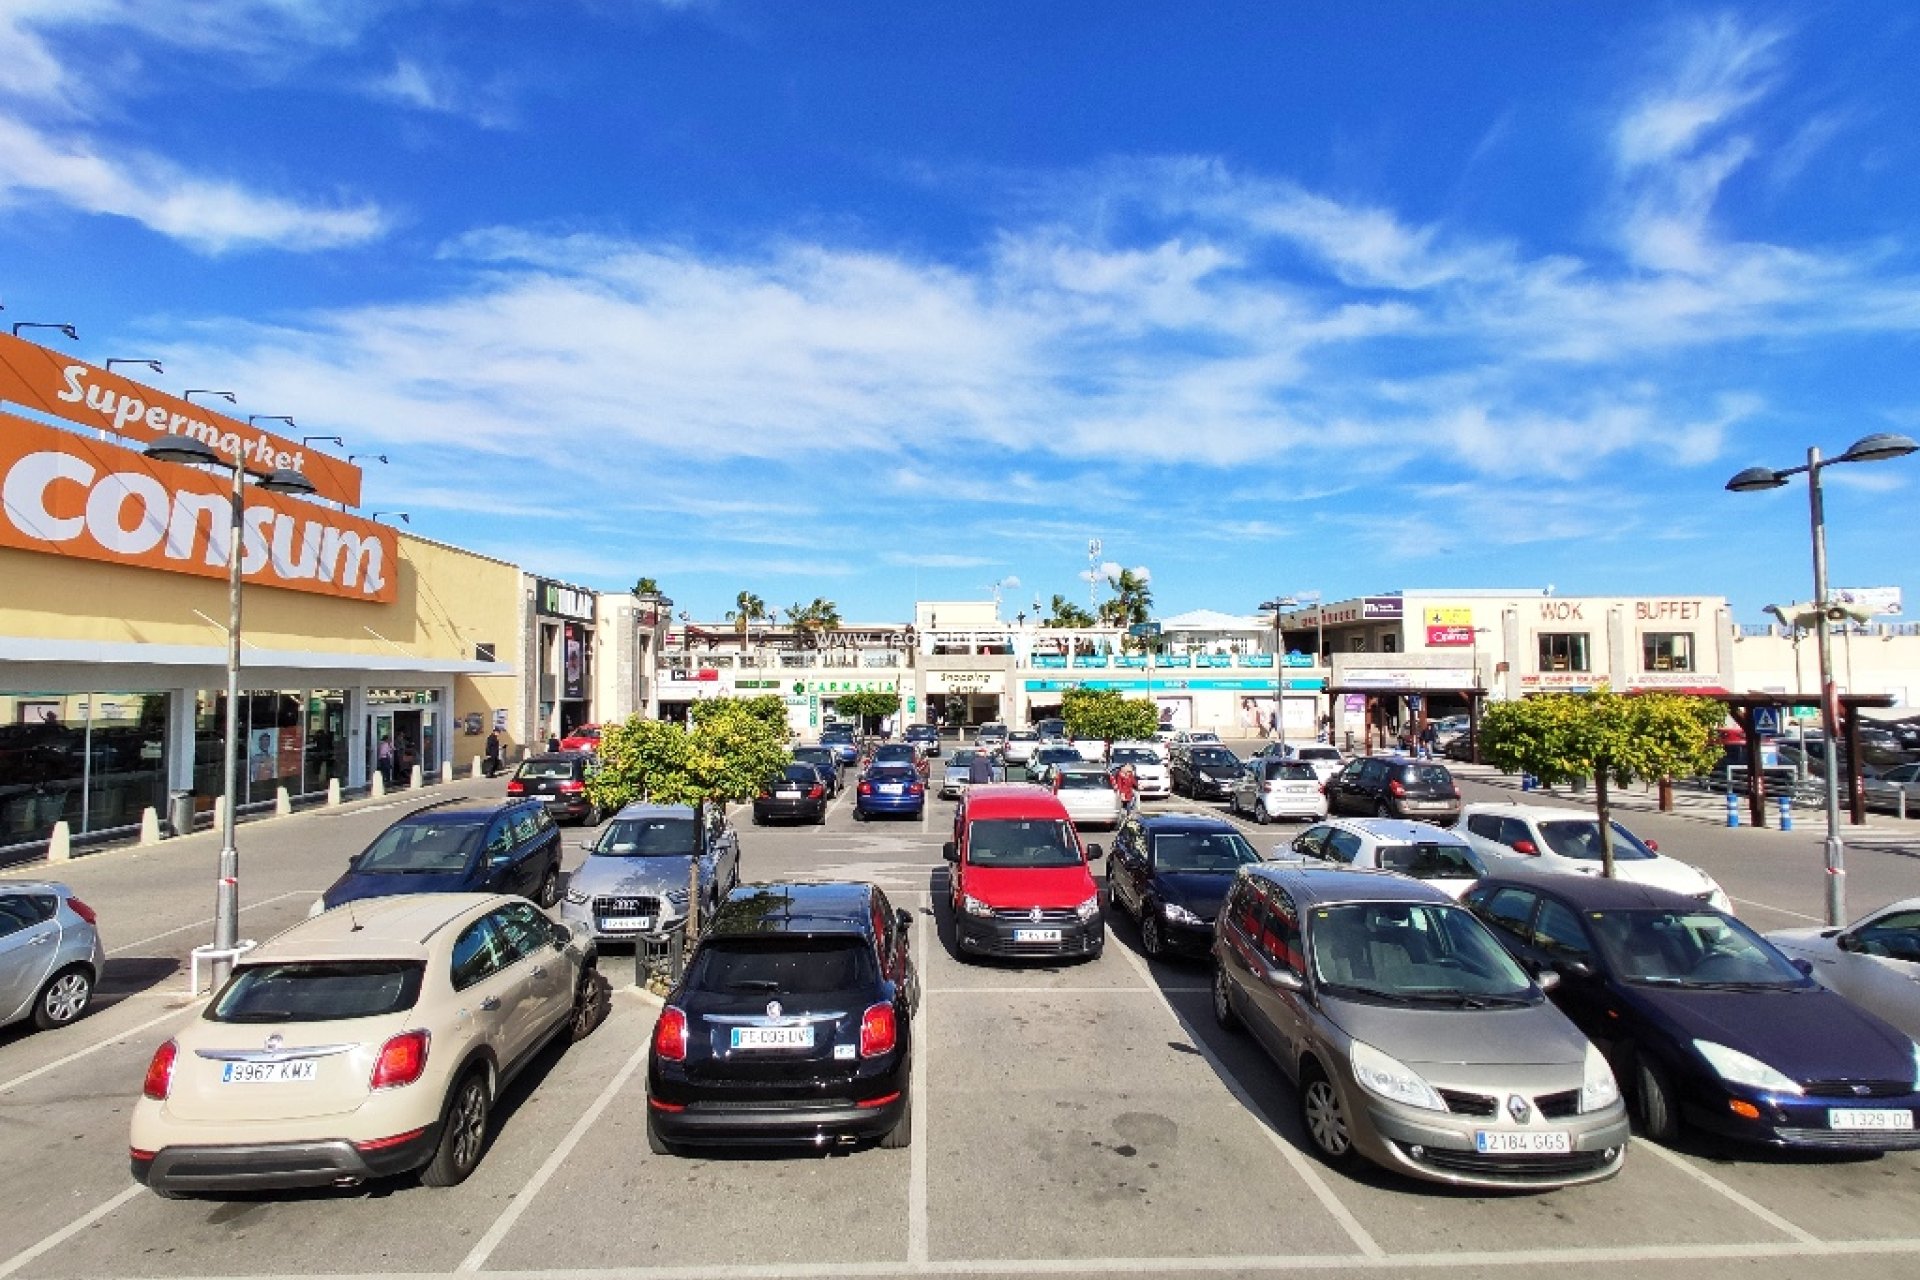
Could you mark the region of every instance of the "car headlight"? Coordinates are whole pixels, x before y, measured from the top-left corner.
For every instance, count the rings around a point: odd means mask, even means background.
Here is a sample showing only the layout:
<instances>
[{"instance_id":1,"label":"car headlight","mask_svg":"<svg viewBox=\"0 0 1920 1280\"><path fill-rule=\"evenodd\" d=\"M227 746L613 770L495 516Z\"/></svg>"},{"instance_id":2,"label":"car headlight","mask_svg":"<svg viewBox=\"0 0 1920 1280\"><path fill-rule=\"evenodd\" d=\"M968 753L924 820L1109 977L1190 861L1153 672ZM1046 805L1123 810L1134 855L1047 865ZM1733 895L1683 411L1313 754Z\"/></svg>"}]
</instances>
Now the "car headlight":
<instances>
[{"instance_id":1,"label":"car headlight","mask_svg":"<svg viewBox=\"0 0 1920 1280\"><path fill-rule=\"evenodd\" d=\"M962 909L966 914L978 917L989 917L993 916L993 910L989 905L969 894L963 894L962 901Z\"/></svg>"},{"instance_id":2,"label":"car headlight","mask_svg":"<svg viewBox=\"0 0 1920 1280\"><path fill-rule=\"evenodd\" d=\"M1586 1054L1579 1109L1581 1113L1594 1112L1610 1106L1620 1098L1617 1081L1604 1055L1589 1043Z\"/></svg>"},{"instance_id":3,"label":"car headlight","mask_svg":"<svg viewBox=\"0 0 1920 1280\"><path fill-rule=\"evenodd\" d=\"M1176 903L1169 902L1164 904L1162 909L1167 922L1188 925L1200 925L1204 923L1198 916L1183 906Z\"/></svg>"},{"instance_id":4,"label":"car headlight","mask_svg":"<svg viewBox=\"0 0 1920 1280\"><path fill-rule=\"evenodd\" d=\"M1433 1088L1419 1075L1397 1060L1365 1043L1355 1040L1350 1048L1350 1061L1356 1078L1363 1088L1385 1099L1424 1109L1445 1111L1445 1105Z\"/></svg>"},{"instance_id":5,"label":"car headlight","mask_svg":"<svg viewBox=\"0 0 1920 1280\"><path fill-rule=\"evenodd\" d=\"M315 899L311 905L307 914L307 918L311 919L320 915L327 909L323 896Z\"/></svg>"},{"instance_id":6,"label":"car headlight","mask_svg":"<svg viewBox=\"0 0 1920 1280\"><path fill-rule=\"evenodd\" d=\"M1920 1042L1916 1042L1913 1047L1915 1071L1914 1086L1916 1091L1920 1091Z\"/></svg>"},{"instance_id":7,"label":"car headlight","mask_svg":"<svg viewBox=\"0 0 1920 1280\"><path fill-rule=\"evenodd\" d=\"M588 900L588 895L580 890L568 889L564 895L565 902L571 905L578 906L585 905Z\"/></svg>"},{"instance_id":8,"label":"car headlight","mask_svg":"<svg viewBox=\"0 0 1920 1280\"><path fill-rule=\"evenodd\" d=\"M1090 922L1098 918L1100 911L1099 898L1097 892L1076 906L1076 914L1081 923Z\"/></svg>"},{"instance_id":9,"label":"car headlight","mask_svg":"<svg viewBox=\"0 0 1920 1280\"><path fill-rule=\"evenodd\" d=\"M1758 1059L1718 1043L1695 1039L1693 1045L1723 1081L1765 1091L1799 1095L1803 1093L1801 1085Z\"/></svg>"}]
</instances>

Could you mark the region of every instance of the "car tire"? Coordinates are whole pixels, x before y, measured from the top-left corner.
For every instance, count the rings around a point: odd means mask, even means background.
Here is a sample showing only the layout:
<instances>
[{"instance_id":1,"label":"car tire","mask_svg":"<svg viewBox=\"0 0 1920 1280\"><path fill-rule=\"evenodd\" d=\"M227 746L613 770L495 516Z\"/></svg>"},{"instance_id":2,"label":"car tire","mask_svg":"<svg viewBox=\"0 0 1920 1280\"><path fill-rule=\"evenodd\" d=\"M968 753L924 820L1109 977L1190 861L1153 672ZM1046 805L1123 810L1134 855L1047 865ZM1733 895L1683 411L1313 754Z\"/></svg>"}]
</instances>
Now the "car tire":
<instances>
[{"instance_id":1,"label":"car tire","mask_svg":"<svg viewBox=\"0 0 1920 1280\"><path fill-rule=\"evenodd\" d=\"M1256 800L1253 807L1253 816L1256 824L1262 826L1269 825L1273 819L1263 802Z\"/></svg>"},{"instance_id":2,"label":"car tire","mask_svg":"<svg viewBox=\"0 0 1920 1280\"><path fill-rule=\"evenodd\" d=\"M1669 1144L1677 1138L1681 1126L1672 1085L1665 1071L1644 1055L1636 1062L1636 1110L1644 1136L1651 1141Z\"/></svg>"},{"instance_id":3,"label":"car tire","mask_svg":"<svg viewBox=\"0 0 1920 1280\"><path fill-rule=\"evenodd\" d=\"M597 1028L602 1020L598 1007L599 999L597 966L589 963L581 969L576 986L573 1005L569 1013L568 1034L570 1043L577 1043L583 1040Z\"/></svg>"},{"instance_id":4,"label":"car tire","mask_svg":"<svg viewBox=\"0 0 1920 1280\"><path fill-rule=\"evenodd\" d=\"M910 1097L897 1123L881 1137L878 1145L883 1149L905 1149L911 1146L913 1138L913 1116Z\"/></svg>"},{"instance_id":5,"label":"car tire","mask_svg":"<svg viewBox=\"0 0 1920 1280\"><path fill-rule=\"evenodd\" d=\"M1211 1002L1215 1021L1221 1028L1231 1032L1238 1032L1244 1030L1244 1025L1232 1004L1230 980L1223 964L1216 960L1214 967Z\"/></svg>"},{"instance_id":6,"label":"car tire","mask_svg":"<svg viewBox=\"0 0 1920 1280\"><path fill-rule=\"evenodd\" d=\"M1389 806L1385 801L1377 801L1375 807L1375 811L1374 816L1378 818L1390 818L1393 816Z\"/></svg>"},{"instance_id":7,"label":"car tire","mask_svg":"<svg viewBox=\"0 0 1920 1280\"><path fill-rule=\"evenodd\" d=\"M588 828L595 828L600 825L602 818L601 809L596 805L591 805L581 820L581 826Z\"/></svg>"},{"instance_id":8,"label":"car tire","mask_svg":"<svg viewBox=\"0 0 1920 1280\"><path fill-rule=\"evenodd\" d=\"M550 909L559 901L561 893L559 867L555 865L549 867L543 876L537 894L537 904L544 909Z\"/></svg>"},{"instance_id":9,"label":"car tire","mask_svg":"<svg viewBox=\"0 0 1920 1280\"><path fill-rule=\"evenodd\" d=\"M663 1138L658 1131L656 1123L653 1117L649 1115L646 1126L648 1146L652 1154L662 1156L671 1156L677 1153L672 1145Z\"/></svg>"},{"instance_id":10,"label":"car tire","mask_svg":"<svg viewBox=\"0 0 1920 1280\"><path fill-rule=\"evenodd\" d=\"M431 1159L421 1170L420 1182L432 1187L451 1187L463 1182L477 1167L485 1152L490 1115L491 1099L485 1069L475 1066L459 1077L444 1108L440 1140Z\"/></svg>"},{"instance_id":11,"label":"car tire","mask_svg":"<svg viewBox=\"0 0 1920 1280\"><path fill-rule=\"evenodd\" d=\"M1140 922L1140 932L1143 952L1151 959L1163 959L1167 953L1160 913L1149 904L1143 904Z\"/></svg>"},{"instance_id":12,"label":"car tire","mask_svg":"<svg viewBox=\"0 0 1920 1280\"><path fill-rule=\"evenodd\" d=\"M94 982L92 975L84 965L73 965L54 974L36 996L33 1008L33 1023L39 1030L51 1030L78 1021L90 1004Z\"/></svg>"},{"instance_id":13,"label":"car tire","mask_svg":"<svg viewBox=\"0 0 1920 1280\"><path fill-rule=\"evenodd\" d=\"M1351 1169L1357 1158L1338 1091L1322 1068L1311 1060L1303 1066L1299 1080L1300 1119L1311 1145L1322 1162L1335 1169Z\"/></svg>"}]
</instances>

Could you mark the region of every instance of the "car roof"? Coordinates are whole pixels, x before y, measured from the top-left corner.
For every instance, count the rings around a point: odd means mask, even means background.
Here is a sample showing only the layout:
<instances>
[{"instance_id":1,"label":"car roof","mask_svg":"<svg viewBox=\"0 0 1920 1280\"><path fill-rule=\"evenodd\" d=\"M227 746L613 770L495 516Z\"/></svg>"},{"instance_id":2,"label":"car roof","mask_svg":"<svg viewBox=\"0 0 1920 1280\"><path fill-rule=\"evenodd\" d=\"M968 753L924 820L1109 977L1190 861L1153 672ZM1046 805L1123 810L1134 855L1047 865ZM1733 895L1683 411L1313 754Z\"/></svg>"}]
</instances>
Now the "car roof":
<instances>
[{"instance_id":1,"label":"car roof","mask_svg":"<svg viewBox=\"0 0 1920 1280\"><path fill-rule=\"evenodd\" d=\"M1595 813L1591 810L1557 806L1537 806L1514 803L1474 803L1463 807L1463 813L1477 813L1495 816L1510 816L1539 819L1583 819L1587 821L1597 821Z\"/></svg>"},{"instance_id":2,"label":"car roof","mask_svg":"<svg viewBox=\"0 0 1920 1280\"><path fill-rule=\"evenodd\" d=\"M570 762L583 761L591 758L591 753L579 751L562 750L555 752L543 751L529 754L525 759L524 763L528 763L544 761L566 761Z\"/></svg>"},{"instance_id":3,"label":"car roof","mask_svg":"<svg viewBox=\"0 0 1920 1280\"><path fill-rule=\"evenodd\" d=\"M1462 845L1469 845L1465 837L1454 831L1432 824L1401 819L1370 817L1329 819L1326 825L1350 829L1379 841L1413 841Z\"/></svg>"},{"instance_id":4,"label":"car roof","mask_svg":"<svg viewBox=\"0 0 1920 1280\"><path fill-rule=\"evenodd\" d=\"M1232 831L1237 833L1239 829L1226 819L1212 815L1195 813L1162 813L1148 815L1138 819L1139 829L1150 834Z\"/></svg>"},{"instance_id":5,"label":"car roof","mask_svg":"<svg viewBox=\"0 0 1920 1280\"><path fill-rule=\"evenodd\" d=\"M615 815L615 819L638 819L656 817L667 817L691 820L696 816L692 805L672 805L643 801L635 801L623 806Z\"/></svg>"},{"instance_id":6,"label":"car roof","mask_svg":"<svg viewBox=\"0 0 1920 1280\"><path fill-rule=\"evenodd\" d=\"M870 934L873 886L865 882L838 881L830 882L781 882L740 885L718 906L709 925L710 936L750 936L786 933L833 933Z\"/></svg>"},{"instance_id":7,"label":"car roof","mask_svg":"<svg viewBox=\"0 0 1920 1280\"><path fill-rule=\"evenodd\" d=\"M31 893L64 895L71 896L71 890L64 883L47 881L0 881L0 894L13 893Z\"/></svg>"},{"instance_id":8,"label":"car roof","mask_svg":"<svg viewBox=\"0 0 1920 1280\"><path fill-rule=\"evenodd\" d=\"M477 893L428 893L357 899L299 923L244 955L241 965L323 959L427 959L429 940L447 924L480 909L525 900L508 895Z\"/></svg>"},{"instance_id":9,"label":"car roof","mask_svg":"<svg viewBox=\"0 0 1920 1280\"><path fill-rule=\"evenodd\" d=\"M1559 897L1577 910L1661 909L1694 911L1711 909L1706 903L1688 895L1632 881L1584 874L1572 874L1503 868L1479 881L1481 886L1497 887L1508 886L1546 893Z\"/></svg>"},{"instance_id":10,"label":"car roof","mask_svg":"<svg viewBox=\"0 0 1920 1280\"><path fill-rule=\"evenodd\" d=\"M1424 881L1383 870L1288 863L1257 863L1244 868L1244 873L1284 886L1301 907L1352 902L1411 902L1452 904L1454 900L1450 895Z\"/></svg>"},{"instance_id":11,"label":"car roof","mask_svg":"<svg viewBox=\"0 0 1920 1280\"><path fill-rule=\"evenodd\" d=\"M969 820L984 818L1026 818L1041 817L1066 819L1062 804L1051 790L1029 783L979 784L969 789L966 801L966 810Z\"/></svg>"},{"instance_id":12,"label":"car roof","mask_svg":"<svg viewBox=\"0 0 1920 1280\"><path fill-rule=\"evenodd\" d=\"M520 799L510 799L496 802L447 802L425 806L397 819L394 825L419 822L429 822L450 819L475 822L489 820L508 810L537 802Z\"/></svg>"}]
</instances>

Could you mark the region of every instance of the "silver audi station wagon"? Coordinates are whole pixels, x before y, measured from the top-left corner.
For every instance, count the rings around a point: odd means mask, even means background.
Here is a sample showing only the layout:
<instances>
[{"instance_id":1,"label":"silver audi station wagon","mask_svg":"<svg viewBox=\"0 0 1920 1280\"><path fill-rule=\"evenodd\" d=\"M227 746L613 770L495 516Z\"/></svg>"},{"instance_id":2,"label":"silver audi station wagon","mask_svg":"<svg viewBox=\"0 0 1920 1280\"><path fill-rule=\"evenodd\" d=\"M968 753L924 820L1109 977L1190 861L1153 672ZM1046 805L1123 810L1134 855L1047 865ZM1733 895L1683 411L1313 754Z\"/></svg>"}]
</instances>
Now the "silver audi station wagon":
<instances>
[{"instance_id":1,"label":"silver audi station wagon","mask_svg":"<svg viewBox=\"0 0 1920 1280\"><path fill-rule=\"evenodd\" d=\"M1620 1170L1629 1134L1628 1117L1607 1061L1544 995L1557 976L1531 977L1471 913L1425 882L1386 872L1257 864L1242 869L1215 924L1213 1007L1223 1027L1247 1029L1296 1084L1303 1125L1320 1158L1337 1167L1360 1157L1413 1177L1463 1186L1545 1188L1606 1179Z\"/></svg>"},{"instance_id":2,"label":"silver audi station wagon","mask_svg":"<svg viewBox=\"0 0 1920 1280\"><path fill-rule=\"evenodd\" d=\"M690 862L698 858L703 920L710 917L718 903L739 881L739 837L716 805L697 815L692 806L633 803L622 808L586 849L588 857L570 874L561 907L563 921L584 925L596 942L617 942L666 933L686 918L691 877Z\"/></svg>"}]
</instances>

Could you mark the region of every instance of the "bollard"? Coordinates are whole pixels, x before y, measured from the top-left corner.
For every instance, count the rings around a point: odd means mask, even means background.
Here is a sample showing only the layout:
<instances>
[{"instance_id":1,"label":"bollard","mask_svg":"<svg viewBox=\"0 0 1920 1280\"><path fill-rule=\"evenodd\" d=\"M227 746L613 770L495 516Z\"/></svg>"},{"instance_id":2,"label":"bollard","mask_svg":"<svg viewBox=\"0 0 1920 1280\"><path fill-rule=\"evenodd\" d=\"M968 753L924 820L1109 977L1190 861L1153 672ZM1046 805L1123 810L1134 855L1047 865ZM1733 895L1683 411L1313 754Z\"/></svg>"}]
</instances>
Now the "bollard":
<instances>
[{"instance_id":1,"label":"bollard","mask_svg":"<svg viewBox=\"0 0 1920 1280\"><path fill-rule=\"evenodd\" d=\"M160 828L158 812L152 805L143 809L141 820L139 843L142 847L160 843Z\"/></svg>"},{"instance_id":2,"label":"bollard","mask_svg":"<svg viewBox=\"0 0 1920 1280\"><path fill-rule=\"evenodd\" d=\"M1782 794L1778 797L1780 829L1784 832L1789 832L1793 830L1792 808L1792 800L1790 795Z\"/></svg>"},{"instance_id":3,"label":"bollard","mask_svg":"<svg viewBox=\"0 0 1920 1280\"><path fill-rule=\"evenodd\" d=\"M410 789L419 790L423 784L423 776L422 767L417 763L410 768L409 785Z\"/></svg>"},{"instance_id":4,"label":"bollard","mask_svg":"<svg viewBox=\"0 0 1920 1280\"><path fill-rule=\"evenodd\" d=\"M226 797L222 796L215 796L213 806L213 817L212 826L215 831L225 832Z\"/></svg>"},{"instance_id":5,"label":"bollard","mask_svg":"<svg viewBox=\"0 0 1920 1280\"><path fill-rule=\"evenodd\" d=\"M341 784L337 777L328 780L326 804L331 807L339 806L342 802Z\"/></svg>"},{"instance_id":6,"label":"bollard","mask_svg":"<svg viewBox=\"0 0 1920 1280\"><path fill-rule=\"evenodd\" d=\"M71 827L65 819L55 823L49 841L47 857L48 862L68 862L71 857Z\"/></svg>"},{"instance_id":7,"label":"bollard","mask_svg":"<svg viewBox=\"0 0 1920 1280\"><path fill-rule=\"evenodd\" d=\"M1521 786L1521 790L1525 792L1534 790L1537 784L1536 778L1529 773L1523 772L1520 780Z\"/></svg>"},{"instance_id":8,"label":"bollard","mask_svg":"<svg viewBox=\"0 0 1920 1280\"><path fill-rule=\"evenodd\" d=\"M1907 796L1904 783L1896 788L1896 815L1900 820L1905 820L1907 816Z\"/></svg>"},{"instance_id":9,"label":"bollard","mask_svg":"<svg viewBox=\"0 0 1920 1280\"><path fill-rule=\"evenodd\" d=\"M384 797L386 793L386 784L384 775L377 772L371 776L369 793L371 797L377 798Z\"/></svg>"},{"instance_id":10,"label":"bollard","mask_svg":"<svg viewBox=\"0 0 1920 1280\"><path fill-rule=\"evenodd\" d=\"M476 757L471 761L470 774L470 778L475 779L480 779L483 775L481 757Z\"/></svg>"},{"instance_id":11,"label":"bollard","mask_svg":"<svg viewBox=\"0 0 1920 1280\"><path fill-rule=\"evenodd\" d=\"M443 761L441 765L440 774L440 781L443 783L451 783L454 779L454 768L451 761Z\"/></svg>"},{"instance_id":12,"label":"bollard","mask_svg":"<svg viewBox=\"0 0 1920 1280\"><path fill-rule=\"evenodd\" d=\"M1738 806L1738 796L1730 789L1726 796L1726 826L1730 828L1736 828L1740 826Z\"/></svg>"},{"instance_id":13,"label":"bollard","mask_svg":"<svg viewBox=\"0 0 1920 1280\"><path fill-rule=\"evenodd\" d=\"M289 790L284 786L279 786L276 791L275 806L275 817L286 817L292 814L293 808Z\"/></svg>"}]
</instances>

